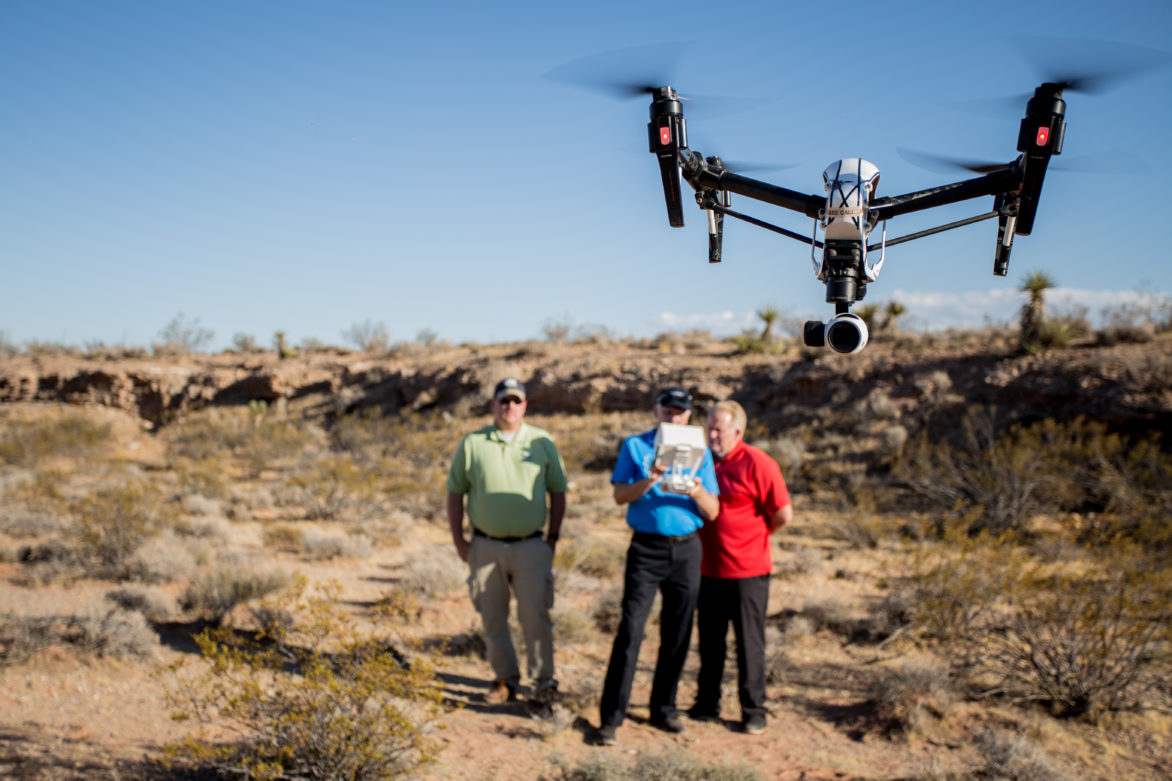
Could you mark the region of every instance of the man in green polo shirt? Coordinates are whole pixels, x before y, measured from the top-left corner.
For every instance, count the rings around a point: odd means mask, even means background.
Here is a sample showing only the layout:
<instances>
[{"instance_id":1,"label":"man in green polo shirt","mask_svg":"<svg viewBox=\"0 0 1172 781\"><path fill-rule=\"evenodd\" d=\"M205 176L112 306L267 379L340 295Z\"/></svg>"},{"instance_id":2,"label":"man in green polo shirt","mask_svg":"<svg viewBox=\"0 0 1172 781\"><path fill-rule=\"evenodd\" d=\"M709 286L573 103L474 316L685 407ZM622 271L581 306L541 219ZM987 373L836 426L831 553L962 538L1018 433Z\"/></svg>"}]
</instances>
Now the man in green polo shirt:
<instances>
[{"instance_id":1,"label":"man in green polo shirt","mask_svg":"<svg viewBox=\"0 0 1172 781\"><path fill-rule=\"evenodd\" d=\"M495 423L465 436L454 455L447 480L447 512L456 553L470 565L469 589L472 601L482 620L488 659L494 671L495 681L485 701L496 704L514 700L521 679L508 623L511 586L525 640L529 675L534 683L534 702L547 703L556 689L550 609L554 600L552 562L565 509L567 481L563 464L553 439L546 431L522 422L528 405L523 384L509 377L496 385L491 403ZM464 532L465 494L471 529L471 540ZM542 539L547 513L548 492L548 531Z\"/></svg>"}]
</instances>

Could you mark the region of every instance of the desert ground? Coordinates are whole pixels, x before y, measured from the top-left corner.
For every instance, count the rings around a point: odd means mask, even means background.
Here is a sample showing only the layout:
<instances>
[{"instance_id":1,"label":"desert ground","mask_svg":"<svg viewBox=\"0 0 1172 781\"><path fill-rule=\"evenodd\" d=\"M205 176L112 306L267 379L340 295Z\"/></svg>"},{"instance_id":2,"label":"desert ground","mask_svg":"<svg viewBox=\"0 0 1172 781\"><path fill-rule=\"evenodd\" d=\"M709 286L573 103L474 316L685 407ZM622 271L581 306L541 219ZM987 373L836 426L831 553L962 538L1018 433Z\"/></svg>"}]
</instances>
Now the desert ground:
<instances>
[{"instance_id":1,"label":"desert ground","mask_svg":"<svg viewBox=\"0 0 1172 781\"><path fill-rule=\"evenodd\" d=\"M637 762L699 763L695 778L842 779L1155 779L1172 777L1172 734L1167 685L1151 684L1135 704L1088 718L966 686L950 673L949 647L903 616L908 585L945 543L930 538L934 510L901 497L884 475L928 414L991 401L1059 416L1097 415L1121 431L1165 430L1171 418L1168 339L1020 356L985 335L950 342L878 344L867 362L789 352L740 357L721 345L578 346L488 345L385 356L335 355L276 361L269 356L106 357L14 355L0 361L0 751L0 776L27 779L212 778L212 769L190 761L164 768L164 746L193 734L193 722L173 720L179 660L185 673L206 666L192 635L212 625L254 626L260 592L208 609L199 586L225 571L285 585L296 573L312 584L337 583L336 602L356 627L390 628L407 655L432 648L443 706L425 733L437 745L435 760L408 771L420 779L637 778ZM751 411L751 437L782 461L794 495L795 521L776 536L769 613L769 726L761 736L740 731L731 638L721 724L689 722L685 735L667 735L646 724L646 703L657 642L654 614L643 647L630 714L614 748L594 745L597 702L613 632L628 530L609 494L609 461L620 438L652 426L642 400L668 378L679 378L703 400L737 395ZM563 698L550 709L484 702L492 674L479 652L478 627L442 510L447 458L462 434L489 422L484 395L497 377L517 375L531 386L530 420L550 431L562 447L572 481L556 565L556 657ZM1075 561L1064 514L1040 510L1025 520L1029 542L1015 542L1026 557L1060 563ZM92 529L113 488L127 487L112 512L121 519L142 512L141 537L98 559L86 545L112 544ZM697 658L692 652L680 686L680 707L694 695ZM1167 627L1145 649L1160 666L1168 659ZM377 608L395 595L409 595L409 609L391 617Z\"/></svg>"}]
</instances>

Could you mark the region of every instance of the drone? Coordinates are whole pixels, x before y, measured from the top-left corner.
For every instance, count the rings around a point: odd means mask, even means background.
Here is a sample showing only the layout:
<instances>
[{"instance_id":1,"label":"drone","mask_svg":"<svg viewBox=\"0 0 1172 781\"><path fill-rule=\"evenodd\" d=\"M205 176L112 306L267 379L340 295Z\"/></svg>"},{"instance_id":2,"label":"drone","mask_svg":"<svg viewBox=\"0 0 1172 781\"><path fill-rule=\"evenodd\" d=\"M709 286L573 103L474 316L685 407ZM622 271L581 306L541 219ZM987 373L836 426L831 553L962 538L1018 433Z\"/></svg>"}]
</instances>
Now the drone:
<instances>
[{"instance_id":1,"label":"drone","mask_svg":"<svg viewBox=\"0 0 1172 781\"><path fill-rule=\"evenodd\" d=\"M865 320L849 309L866 295L867 286L877 280L888 247L994 218L999 221L992 268L995 276L1007 276L1014 236L1028 236L1033 229L1046 172L1052 157L1061 154L1065 129L1065 90L1077 85L1070 81L1041 83L1028 100L1017 138L1018 157L1007 163L964 166L981 176L896 196L878 197L879 167L862 158L847 158L832 162L823 172L824 194L810 195L737 174L717 156L706 156L689 148L681 95L670 85L640 88L651 95L648 135L649 151L657 157L670 226L684 227L681 177L695 192L695 201L708 217L708 262L721 263L724 216L735 218L810 245L814 274L826 287L826 302L834 305L835 315L827 321L806 321L802 339L808 347L827 347L837 353L852 354L862 351L870 338ZM992 211L888 240L886 223L894 217L985 196L994 196ZM809 237L731 209L732 193L799 213L815 221ZM881 227L879 241L871 239L876 227Z\"/></svg>"}]
</instances>

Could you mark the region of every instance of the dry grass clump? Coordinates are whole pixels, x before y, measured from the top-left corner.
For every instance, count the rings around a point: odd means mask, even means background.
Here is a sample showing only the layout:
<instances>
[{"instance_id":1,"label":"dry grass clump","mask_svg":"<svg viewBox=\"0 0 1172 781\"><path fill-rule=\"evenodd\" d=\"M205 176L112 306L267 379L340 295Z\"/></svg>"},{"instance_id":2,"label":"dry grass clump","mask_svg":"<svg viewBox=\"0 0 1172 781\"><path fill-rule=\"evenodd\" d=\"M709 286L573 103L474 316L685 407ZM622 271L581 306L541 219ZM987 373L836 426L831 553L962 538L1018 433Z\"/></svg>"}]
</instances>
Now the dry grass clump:
<instances>
[{"instance_id":1,"label":"dry grass clump","mask_svg":"<svg viewBox=\"0 0 1172 781\"><path fill-rule=\"evenodd\" d=\"M984 765L981 769L983 776L991 781L1070 781L1079 777L1069 769L1061 767L1027 736L1005 730L997 729L983 732L976 743Z\"/></svg>"},{"instance_id":2,"label":"dry grass clump","mask_svg":"<svg viewBox=\"0 0 1172 781\"><path fill-rule=\"evenodd\" d=\"M625 566L625 542L621 540L604 540L588 534L571 538L558 545L555 562L558 568L598 578L612 578L620 574Z\"/></svg>"},{"instance_id":3,"label":"dry grass clump","mask_svg":"<svg viewBox=\"0 0 1172 781\"><path fill-rule=\"evenodd\" d=\"M52 645L64 645L87 655L116 658L149 656L157 646L158 638L148 626L142 614L114 605L100 605L74 616L18 616L10 613L0 614L0 663L13 664L26 661L40 651Z\"/></svg>"},{"instance_id":4,"label":"dry grass clump","mask_svg":"<svg viewBox=\"0 0 1172 781\"><path fill-rule=\"evenodd\" d=\"M290 584L290 576L285 572L273 570L263 570L231 564L222 564L210 572L197 577L185 590L180 599L182 609L208 621L220 623L237 605L262 597Z\"/></svg>"},{"instance_id":5,"label":"dry grass clump","mask_svg":"<svg viewBox=\"0 0 1172 781\"><path fill-rule=\"evenodd\" d=\"M700 760L683 748L666 749L661 753L638 753L633 762L622 756L607 752L598 752L572 766L560 757L553 758L554 774L540 776L548 781L758 781L763 778L757 771L730 758Z\"/></svg>"},{"instance_id":6,"label":"dry grass clump","mask_svg":"<svg viewBox=\"0 0 1172 781\"><path fill-rule=\"evenodd\" d=\"M584 644L595 641L598 636L597 628L594 620L590 614L575 608L556 605L551 611L551 619L553 624L555 641L560 644Z\"/></svg>"},{"instance_id":7,"label":"dry grass clump","mask_svg":"<svg viewBox=\"0 0 1172 781\"><path fill-rule=\"evenodd\" d=\"M343 535L329 533L310 526L283 523L266 526L262 534L265 545L289 552L301 554L308 560L319 561L340 558L367 558L374 553L373 541L364 535Z\"/></svg>"},{"instance_id":8,"label":"dry grass clump","mask_svg":"<svg viewBox=\"0 0 1172 781\"><path fill-rule=\"evenodd\" d=\"M141 613L147 621L157 624L173 620L177 612L178 607L176 599L168 593L159 588L137 585L129 585L108 591L104 598L126 611Z\"/></svg>"},{"instance_id":9,"label":"dry grass clump","mask_svg":"<svg viewBox=\"0 0 1172 781\"><path fill-rule=\"evenodd\" d=\"M424 598L442 598L464 585L468 576L467 565L462 562L450 545L429 545L420 554L411 558L404 566L398 582L400 588Z\"/></svg>"},{"instance_id":10,"label":"dry grass clump","mask_svg":"<svg viewBox=\"0 0 1172 781\"><path fill-rule=\"evenodd\" d=\"M133 552L128 561L127 568L128 579L150 583L161 583L177 581L191 576L201 564L205 564L212 554L207 547L184 538L171 529L164 529L162 532L146 540Z\"/></svg>"}]
</instances>

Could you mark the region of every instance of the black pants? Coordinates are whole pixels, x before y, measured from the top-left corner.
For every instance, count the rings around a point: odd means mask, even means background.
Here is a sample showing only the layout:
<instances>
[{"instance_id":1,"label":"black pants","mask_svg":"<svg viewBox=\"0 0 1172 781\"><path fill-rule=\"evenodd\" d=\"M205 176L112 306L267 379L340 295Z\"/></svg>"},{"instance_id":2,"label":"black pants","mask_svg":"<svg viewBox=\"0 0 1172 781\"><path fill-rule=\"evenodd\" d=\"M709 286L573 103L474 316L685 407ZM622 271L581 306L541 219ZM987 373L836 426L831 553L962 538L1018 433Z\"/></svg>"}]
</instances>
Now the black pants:
<instances>
[{"instance_id":1,"label":"black pants","mask_svg":"<svg viewBox=\"0 0 1172 781\"><path fill-rule=\"evenodd\" d=\"M696 710L719 713L728 626L731 621L734 631L738 672L738 692L743 719L765 715L765 624L769 591L770 575L728 579L707 577L701 578L698 617L700 664Z\"/></svg>"},{"instance_id":2,"label":"black pants","mask_svg":"<svg viewBox=\"0 0 1172 781\"><path fill-rule=\"evenodd\" d=\"M700 582L699 570L702 551L698 535L673 543L668 538L636 533L628 549L622 604L622 616L611 654L600 705L600 719L603 726L619 726L625 718L646 623L657 591L663 594L660 622L660 641L650 700L650 717L654 722L675 714L677 689L689 647Z\"/></svg>"}]
</instances>

